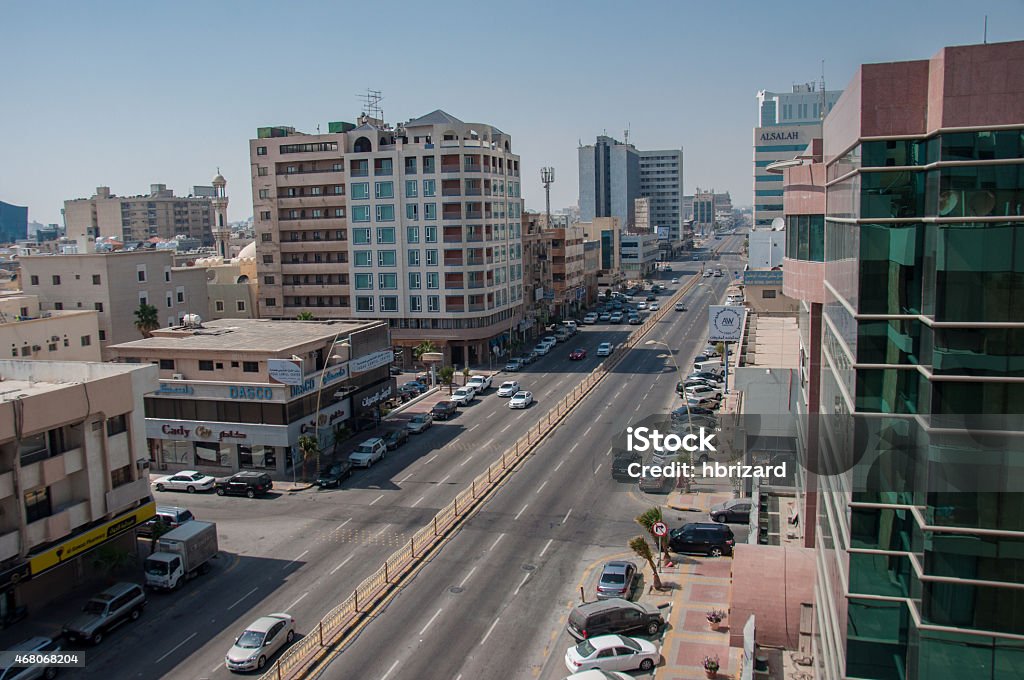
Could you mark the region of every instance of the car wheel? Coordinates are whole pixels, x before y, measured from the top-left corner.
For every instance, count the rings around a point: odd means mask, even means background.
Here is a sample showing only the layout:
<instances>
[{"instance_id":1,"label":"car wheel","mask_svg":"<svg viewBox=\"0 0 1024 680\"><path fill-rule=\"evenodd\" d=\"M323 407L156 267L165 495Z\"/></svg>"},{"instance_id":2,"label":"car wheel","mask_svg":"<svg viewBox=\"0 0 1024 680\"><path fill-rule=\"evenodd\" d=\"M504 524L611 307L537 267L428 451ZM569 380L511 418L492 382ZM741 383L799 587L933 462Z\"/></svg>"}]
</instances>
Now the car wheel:
<instances>
[{"instance_id":1,"label":"car wheel","mask_svg":"<svg viewBox=\"0 0 1024 680\"><path fill-rule=\"evenodd\" d=\"M195 487L191 485L189 485L188 487L187 485L186 491L191 494L194 493L195 493Z\"/></svg>"},{"instance_id":2,"label":"car wheel","mask_svg":"<svg viewBox=\"0 0 1024 680\"><path fill-rule=\"evenodd\" d=\"M660 625L655 622L651 622L647 628L647 633L649 636L653 636L657 634L660 629Z\"/></svg>"},{"instance_id":3,"label":"car wheel","mask_svg":"<svg viewBox=\"0 0 1024 680\"><path fill-rule=\"evenodd\" d=\"M255 497L255 491L252 489L248 489L246 492L246 496L250 499Z\"/></svg>"},{"instance_id":4,"label":"car wheel","mask_svg":"<svg viewBox=\"0 0 1024 680\"><path fill-rule=\"evenodd\" d=\"M715 546L710 549L709 554L712 557L720 557L724 554L722 548L718 546Z\"/></svg>"},{"instance_id":5,"label":"car wheel","mask_svg":"<svg viewBox=\"0 0 1024 680\"><path fill-rule=\"evenodd\" d=\"M720 523L724 523L725 521L725 516L723 515L713 515L711 519L715 522Z\"/></svg>"},{"instance_id":6,"label":"car wheel","mask_svg":"<svg viewBox=\"0 0 1024 680\"><path fill-rule=\"evenodd\" d=\"M156 490L161 492L165 491L165 486L162 484L158 483L156 486Z\"/></svg>"},{"instance_id":7,"label":"car wheel","mask_svg":"<svg viewBox=\"0 0 1024 680\"><path fill-rule=\"evenodd\" d=\"M130 615L129 615L131 620L134 621L138 620L141 614L140 610L136 608L131 611Z\"/></svg>"},{"instance_id":8,"label":"car wheel","mask_svg":"<svg viewBox=\"0 0 1024 680\"><path fill-rule=\"evenodd\" d=\"M289 644L293 642L295 635L294 630L289 630L286 637L286 643Z\"/></svg>"},{"instance_id":9,"label":"car wheel","mask_svg":"<svg viewBox=\"0 0 1024 680\"><path fill-rule=\"evenodd\" d=\"M226 493L225 489L221 488L218 488L215 493L219 496L224 496Z\"/></svg>"},{"instance_id":10,"label":"car wheel","mask_svg":"<svg viewBox=\"0 0 1024 680\"><path fill-rule=\"evenodd\" d=\"M261 670L266 666L266 657L261 655L258 660L257 664L257 668Z\"/></svg>"},{"instance_id":11,"label":"car wheel","mask_svg":"<svg viewBox=\"0 0 1024 680\"><path fill-rule=\"evenodd\" d=\"M100 644L103 638L103 634L100 632L96 632L91 636L90 640L91 644L96 645Z\"/></svg>"},{"instance_id":12,"label":"car wheel","mask_svg":"<svg viewBox=\"0 0 1024 680\"><path fill-rule=\"evenodd\" d=\"M653 660L649 659L645 659L640 663L639 669L644 672L650 671L654 666Z\"/></svg>"}]
</instances>

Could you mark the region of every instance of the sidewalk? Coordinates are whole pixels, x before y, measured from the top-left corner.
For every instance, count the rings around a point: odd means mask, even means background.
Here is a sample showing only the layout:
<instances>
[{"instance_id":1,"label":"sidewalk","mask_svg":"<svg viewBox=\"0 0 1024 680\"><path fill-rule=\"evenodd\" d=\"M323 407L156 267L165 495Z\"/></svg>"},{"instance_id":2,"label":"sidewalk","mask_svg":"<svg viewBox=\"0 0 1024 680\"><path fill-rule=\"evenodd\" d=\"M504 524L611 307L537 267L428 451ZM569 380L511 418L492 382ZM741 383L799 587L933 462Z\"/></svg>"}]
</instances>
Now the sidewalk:
<instances>
[{"instance_id":1,"label":"sidewalk","mask_svg":"<svg viewBox=\"0 0 1024 680\"><path fill-rule=\"evenodd\" d=\"M688 493L684 493L680 491L671 491L665 505L672 510L708 513L713 505L724 502L733 498L733 492L726 490L698 490Z\"/></svg>"}]
</instances>

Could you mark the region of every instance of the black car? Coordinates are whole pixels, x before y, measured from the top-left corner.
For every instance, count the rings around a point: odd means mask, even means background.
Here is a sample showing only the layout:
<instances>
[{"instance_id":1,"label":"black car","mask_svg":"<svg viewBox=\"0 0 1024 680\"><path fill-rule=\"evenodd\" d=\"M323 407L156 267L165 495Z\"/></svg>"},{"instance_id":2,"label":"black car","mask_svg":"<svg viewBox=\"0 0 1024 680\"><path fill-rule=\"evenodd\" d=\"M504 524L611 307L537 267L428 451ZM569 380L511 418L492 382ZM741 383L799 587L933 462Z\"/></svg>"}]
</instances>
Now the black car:
<instances>
[{"instance_id":1,"label":"black car","mask_svg":"<svg viewBox=\"0 0 1024 680\"><path fill-rule=\"evenodd\" d=\"M408 441L409 437L408 429L404 428L391 430L383 436L386 446L389 451L394 451L400 446Z\"/></svg>"},{"instance_id":2,"label":"black car","mask_svg":"<svg viewBox=\"0 0 1024 680\"><path fill-rule=\"evenodd\" d=\"M722 524L704 523L690 523L669 532L669 548L675 552L703 553L715 557L726 555L731 555L735 544L734 534L730 528Z\"/></svg>"},{"instance_id":3,"label":"black car","mask_svg":"<svg viewBox=\"0 0 1024 680\"><path fill-rule=\"evenodd\" d=\"M745 524L749 523L749 518L752 506L752 500L749 498L736 498L712 506L709 513L711 518L714 522L725 523L738 523Z\"/></svg>"},{"instance_id":4,"label":"black car","mask_svg":"<svg viewBox=\"0 0 1024 680\"><path fill-rule=\"evenodd\" d=\"M611 467L611 473L614 480L619 481L635 481L636 477L629 475L628 472L629 466L634 463L642 464L642 458L639 452L634 451L630 452L620 452L615 455Z\"/></svg>"},{"instance_id":5,"label":"black car","mask_svg":"<svg viewBox=\"0 0 1024 680\"><path fill-rule=\"evenodd\" d=\"M263 495L272 489L273 483L269 474L252 471L244 471L227 478L218 479L215 483L215 488L217 495L240 495L252 498L258 495Z\"/></svg>"},{"instance_id":6,"label":"black car","mask_svg":"<svg viewBox=\"0 0 1024 680\"><path fill-rule=\"evenodd\" d=\"M458 407L457 403L455 402L445 400L434 405L431 410L431 414L435 420L446 420L453 415L457 413Z\"/></svg>"},{"instance_id":7,"label":"black car","mask_svg":"<svg viewBox=\"0 0 1024 680\"><path fill-rule=\"evenodd\" d=\"M644 634L654 637L661 629L665 623L662 613L656 607L619 598L612 598L576 606L569 615L566 627L567 631L576 639L580 640L608 634Z\"/></svg>"},{"instance_id":8,"label":"black car","mask_svg":"<svg viewBox=\"0 0 1024 680\"><path fill-rule=\"evenodd\" d=\"M650 294L645 297L647 302L653 302L657 300L657 298L654 294Z\"/></svg>"},{"instance_id":9,"label":"black car","mask_svg":"<svg viewBox=\"0 0 1024 680\"><path fill-rule=\"evenodd\" d=\"M321 488L337 487L340 486L341 481L351 476L353 469L350 461L346 460L341 462L335 463L322 469L316 480L317 486Z\"/></svg>"}]
</instances>

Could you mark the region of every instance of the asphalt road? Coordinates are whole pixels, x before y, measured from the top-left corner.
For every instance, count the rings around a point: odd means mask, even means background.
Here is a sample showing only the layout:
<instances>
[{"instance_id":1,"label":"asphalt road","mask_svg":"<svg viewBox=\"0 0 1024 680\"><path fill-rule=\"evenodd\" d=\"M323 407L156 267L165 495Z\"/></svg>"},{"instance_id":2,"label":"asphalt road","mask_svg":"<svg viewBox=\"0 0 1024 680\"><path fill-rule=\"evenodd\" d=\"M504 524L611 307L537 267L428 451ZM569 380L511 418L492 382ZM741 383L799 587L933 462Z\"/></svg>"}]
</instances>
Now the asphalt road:
<instances>
[{"instance_id":1,"label":"asphalt road","mask_svg":"<svg viewBox=\"0 0 1024 680\"><path fill-rule=\"evenodd\" d=\"M306 632L353 589L491 462L503 447L525 433L556 399L560 399L600 362L594 353L599 342L622 342L634 326L591 326L515 376L539 401L531 409L511 411L493 389L450 421L438 423L367 471L359 471L338 490L312 490L253 499L155 492L157 503L189 507L199 519L217 522L221 553L212 571L171 594L152 594L142 620L120 628L89 653L89 665L75 677L134 678L227 678L222 657L246 624L268 612L287 611L296 617L299 634ZM592 475L581 489L570 482L581 472L566 464L561 475L548 477L549 469L531 462L441 556L443 561L474 533L485 516L499 523L517 514L519 499L534 494L513 527L537 525L538 535L529 532L521 539L536 543L541 526L561 527L554 521L569 509L560 499L580 498L580 506L564 522L568 532L591 531L579 539L586 546L614 528L604 519L590 527L586 505L609 482L607 464L597 457L609 437L606 425L594 423L593 433L577 442L577 425L563 426L545 449L554 460L563 446L595 468L604 465L604 475ZM660 347L637 349L600 388L610 416L634 416L610 405L643 403L651 392L650 407L667 408L675 373L664 375ZM707 301L709 290L725 289L722 277L687 294L691 310L662 322L666 339L685 332L691 347L702 341L707 318L697 310ZM681 277L700 270L697 262L683 262L662 278ZM529 554L529 548L511 537L501 555ZM650 379L630 380L631 374L647 372L668 388L652 391ZM587 359L573 363L566 355L578 346L588 349ZM418 592L428 580L425 574L414 581ZM626 503L630 494L619 493L612 503ZM575 424L587 419L586 410L573 416ZM387 657L370 651L375 663ZM537 601L533 606L550 607L550 602ZM545 555L559 553L553 543Z\"/></svg>"},{"instance_id":2,"label":"asphalt road","mask_svg":"<svg viewBox=\"0 0 1024 680\"><path fill-rule=\"evenodd\" d=\"M680 403L673 390L679 376L664 346L640 344L616 368L550 436L525 463L361 633L331 661L320 677L331 680L356 677L386 680L437 678L474 680L480 678L561 678L568 674L562 659L571 639L562 630L568 611L579 599L578 586L611 556L628 556L627 540L641 532L632 518L660 500L610 478L610 441L627 426L649 415L668 412ZM685 372L691 358L706 342L707 304L721 302L729 277L703 279L685 298L690 312L668 313L646 339L668 343ZM668 518L672 526L698 518L671 512ZM739 250L742 236L725 241L723 251ZM727 255L721 261L723 268L738 270L738 260ZM663 277L680 276L679 269L693 270L692 262L674 264L676 271Z\"/></svg>"}]
</instances>

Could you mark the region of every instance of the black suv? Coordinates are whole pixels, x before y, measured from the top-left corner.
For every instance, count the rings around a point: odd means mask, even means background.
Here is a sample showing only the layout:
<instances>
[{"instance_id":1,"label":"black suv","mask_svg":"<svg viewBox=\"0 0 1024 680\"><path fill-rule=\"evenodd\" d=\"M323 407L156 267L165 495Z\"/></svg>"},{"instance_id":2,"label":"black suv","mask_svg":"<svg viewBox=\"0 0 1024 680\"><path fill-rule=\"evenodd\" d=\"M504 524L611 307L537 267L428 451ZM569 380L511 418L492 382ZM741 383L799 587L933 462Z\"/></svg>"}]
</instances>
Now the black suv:
<instances>
[{"instance_id":1,"label":"black suv","mask_svg":"<svg viewBox=\"0 0 1024 680\"><path fill-rule=\"evenodd\" d=\"M321 488L336 487L340 486L341 481L352 475L353 469L352 464L349 460L345 460L333 464L322 469L316 480L317 486Z\"/></svg>"},{"instance_id":2,"label":"black suv","mask_svg":"<svg viewBox=\"0 0 1024 680\"><path fill-rule=\"evenodd\" d=\"M569 615L566 627L567 631L576 639L580 640L608 634L645 634L654 637L665 624L661 611L654 607L619 598L612 598L576 606Z\"/></svg>"},{"instance_id":3,"label":"black suv","mask_svg":"<svg viewBox=\"0 0 1024 680\"><path fill-rule=\"evenodd\" d=\"M729 527L722 524L706 523L690 523L669 532L669 548L675 552L703 553L715 557L732 554L735 542L733 532Z\"/></svg>"},{"instance_id":4,"label":"black suv","mask_svg":"<svg viewBox=\"0 0 1024 680\"><path fill-rule=\"evenodd\" d=\"M242 471L227 478L219 479L215 482L216 495L242 495L250 498L264 494L274 487L269 474L252 471Z\"/></svg>"},{"instance_id":5,"label":"black suv","mask_svg":"<svg viewBox=\"0 0 1024 680\"><path fill-rule=\"evenodd\" d=\"M435 420L446 420L451 416L456 414L458 410L458 406L456 402L448 401L441 401L434 405L431 410L431 414Z\"/></svg>"}]
</instances>

